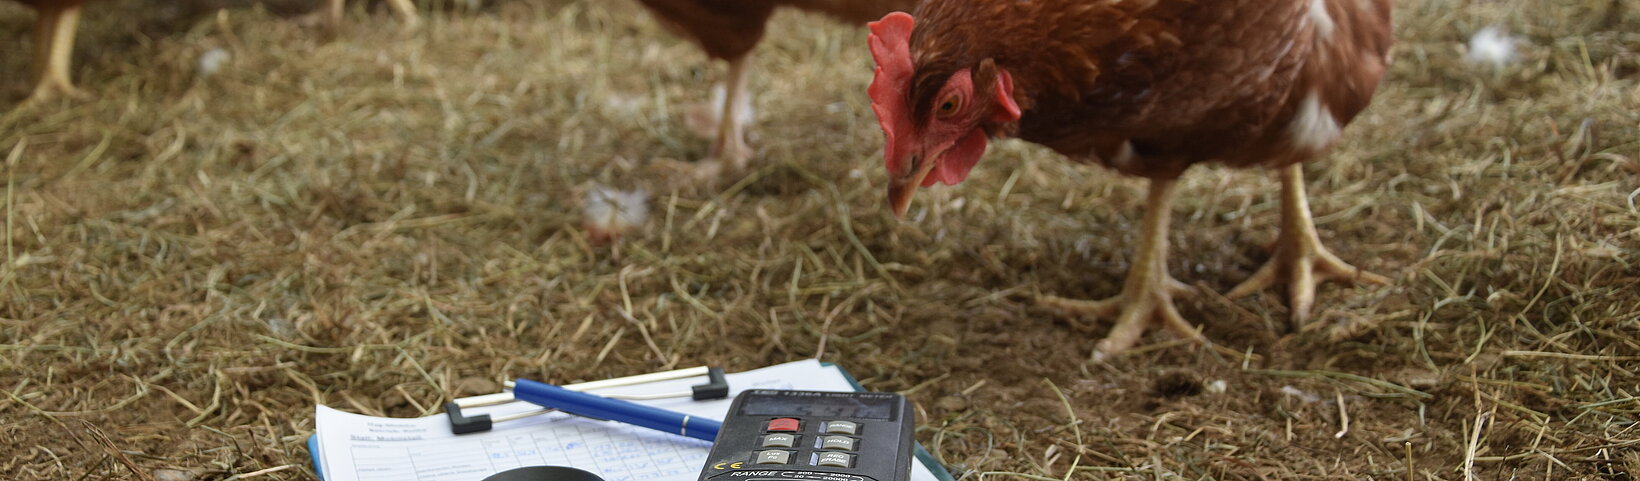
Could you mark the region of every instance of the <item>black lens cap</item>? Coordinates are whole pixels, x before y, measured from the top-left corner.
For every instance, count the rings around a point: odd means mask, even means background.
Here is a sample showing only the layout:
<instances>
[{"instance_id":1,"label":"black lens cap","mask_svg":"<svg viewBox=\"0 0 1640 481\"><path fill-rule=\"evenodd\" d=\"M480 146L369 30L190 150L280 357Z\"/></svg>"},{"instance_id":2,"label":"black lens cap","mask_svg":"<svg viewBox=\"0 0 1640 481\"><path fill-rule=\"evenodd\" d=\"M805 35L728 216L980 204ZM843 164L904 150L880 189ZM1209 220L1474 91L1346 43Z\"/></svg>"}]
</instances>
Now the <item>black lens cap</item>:
<instances>
[{"instance_id":1,"label":"black lens cap","mask_svg":"<svg viewBox=\"0 0 1640 481\"><path fill-rule=\"evenodd\" d=\"M556 466L534 466L518 468L500 472L483 479L483 481L604 481L598 476L586 471L570 467Z\"/></svg>"}]
</instances>

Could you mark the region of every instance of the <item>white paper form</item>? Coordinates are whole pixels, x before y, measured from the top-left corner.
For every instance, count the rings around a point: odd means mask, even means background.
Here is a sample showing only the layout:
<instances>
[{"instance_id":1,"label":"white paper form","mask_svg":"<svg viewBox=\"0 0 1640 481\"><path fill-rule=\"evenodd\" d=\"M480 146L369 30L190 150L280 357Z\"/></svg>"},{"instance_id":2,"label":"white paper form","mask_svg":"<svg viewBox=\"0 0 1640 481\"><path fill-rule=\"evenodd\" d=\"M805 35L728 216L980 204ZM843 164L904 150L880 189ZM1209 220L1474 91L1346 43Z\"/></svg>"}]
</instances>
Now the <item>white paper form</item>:
<instances>
[{"instance_id":1,"label":"white paper form","mask_svg":"<svg viewBox=\"0 0 1640 481\"><path fill-rule=\"evenodd\" d=\"M316 423L320 456L325 481L479 481L493 473L517 467L541 465L573 466L596 474L608 481L695 481L706 460L712 443L620 423L593 420L557 412L498 424L490 431L457 436L451 432L447 416L439 415L411 419L381 418L348 413L318 405ZM711 419L723 419L735 394L748 389L792 389L830 391L854 390L841 370L809 359L726 376L732 391L727 399L695 402L687 397L638 402ZM699 377L598 390L599 394L628 394L685 392L706 379ZM529 403L517 402L469 413L500 415L537 409ZM913 462L912 481L937 481L932 472L920 462Z\"/></svg>"}]
</instances>

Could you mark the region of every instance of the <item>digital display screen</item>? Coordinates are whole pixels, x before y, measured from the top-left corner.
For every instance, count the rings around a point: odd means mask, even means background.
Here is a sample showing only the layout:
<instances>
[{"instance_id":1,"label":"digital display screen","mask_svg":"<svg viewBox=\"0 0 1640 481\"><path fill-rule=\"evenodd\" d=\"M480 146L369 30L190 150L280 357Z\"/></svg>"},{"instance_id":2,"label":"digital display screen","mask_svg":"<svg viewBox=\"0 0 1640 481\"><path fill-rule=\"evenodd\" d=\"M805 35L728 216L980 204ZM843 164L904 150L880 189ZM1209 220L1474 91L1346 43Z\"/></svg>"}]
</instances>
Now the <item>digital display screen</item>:
<instances>
[{"instance_id":1,"label":"digital display screen","mask_svg":"<svg viewBox=\"0 0 1640 481\"><path fill-rule=\"evenodd\" d=\"M758 416L789 416L835 418L855 418L885 420L893 420L895 397L824 396L754 395L746 397L740 414Z\"/></svg>"}]
</instances>

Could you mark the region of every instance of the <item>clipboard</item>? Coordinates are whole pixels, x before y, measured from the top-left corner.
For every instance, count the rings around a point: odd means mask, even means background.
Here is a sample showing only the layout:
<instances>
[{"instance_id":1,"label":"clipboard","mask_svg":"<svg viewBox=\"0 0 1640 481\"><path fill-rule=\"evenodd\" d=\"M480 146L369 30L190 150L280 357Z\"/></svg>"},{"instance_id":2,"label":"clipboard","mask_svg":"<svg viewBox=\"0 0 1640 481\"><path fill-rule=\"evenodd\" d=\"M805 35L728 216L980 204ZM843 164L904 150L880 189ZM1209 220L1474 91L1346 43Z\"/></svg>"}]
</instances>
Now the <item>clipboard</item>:
<instances>
[{"instance_id":1,"label":"clipboard","mask_svg":"<svg viewBox=\"0 0 1640 481\"><path fill-rule=\"evenodd\" d=\"M953 477L938 461L932 454L919 443L915 443L914 454L916 461L927 469L937 481L954 481ZM316 433L309 437L307 443L314 470L321 481L329 481L324 466L326 466L319 443L319 437ZM818 365L825 368L829 368L840 374L844 381L856 391L865 391L851 373L834 363L824 362L816 362L811 360L797 362L792 364L804 363L810 366ZM499 431L509 429L503 425L495 428Z\"/></svg>"}]
</instances>

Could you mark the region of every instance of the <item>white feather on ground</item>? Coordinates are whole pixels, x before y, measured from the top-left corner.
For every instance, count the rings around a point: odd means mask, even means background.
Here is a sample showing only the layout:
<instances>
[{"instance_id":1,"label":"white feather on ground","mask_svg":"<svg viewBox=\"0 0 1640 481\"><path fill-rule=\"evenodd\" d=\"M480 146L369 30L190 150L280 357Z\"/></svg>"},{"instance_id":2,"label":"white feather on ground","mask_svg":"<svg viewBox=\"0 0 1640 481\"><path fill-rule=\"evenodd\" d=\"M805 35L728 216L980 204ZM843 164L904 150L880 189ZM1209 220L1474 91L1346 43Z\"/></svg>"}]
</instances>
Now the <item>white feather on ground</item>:
<instances>
[{"instance_id":1,"label":"white feather on ground","mask_svg":"<svg viewBox=\"0 0 1640 481\"><path fill-rule=\"evenodd\" d=\"M585 194L582 207L583 217L583 226L594 243L605 243L614 241L641 228L646 223L649 212L648 193L644 190L622 191L594 184Z\"/></svg>"},{"instance_id":2,"label":"white feather on ground","mask_svg":"<svg viewBox=\"0 0 1640 481\"><path fill-rule=\"evenodd\" d=\"M1466 60L1472 63L1481 63L1488 64L1495 68L1500 68L1517 60L1517 46L1521 39L1507 35L1500 27L1492 26L1483 29L1473 35L1469 42Z\"/></svg>"},{"instance_id":3,"label":"white feather on ground","mask_svg":"<svg viewBox=\"0 0 1640 481\"><path fill-rule=\"evenodd\" d=\"M639 113L646 99L642 97L617 94L610 94L605 97L605 106L614 112L623 115L631 115Z\"/></svg>"},{"instance_id":4,"label":"white feather on ground","mask_svg":"<svg viewBox=\"0 0 1640 481\"><path fill-rule=\"evenodd\" d=\"M1318 396L1289 385L1281 387L1280 392L1288 396L1297 398L1307 403L1315 403L1322 399Z\"/></svg>"},{"instance_id":5,"label":"white feather on ground","mask_svg":"<svg viewBox=\"0 0 1640 481\"><path fill-rule=\"evenodd\" d=\"M201 75L208 76L215 74L231 59L230 53L223 48L217 47L202 53L198 61L198 69Z\"/></svg>"},{"instance_id":6,"label":"white feather on ground","mask_svg":"<svg viewBox=\"0 0 1640 481\"><path fill-rule=\"evenodd\" d=\"M1205 390L1210 393L1223 393L1227 391L1228 383L1226 380L1219 379L1221 380L1215 380L1210 382L1205 385Z\"/></svg>"}]
</instances>

